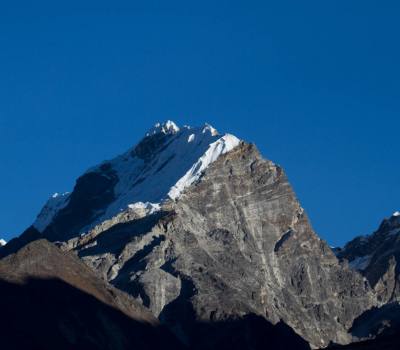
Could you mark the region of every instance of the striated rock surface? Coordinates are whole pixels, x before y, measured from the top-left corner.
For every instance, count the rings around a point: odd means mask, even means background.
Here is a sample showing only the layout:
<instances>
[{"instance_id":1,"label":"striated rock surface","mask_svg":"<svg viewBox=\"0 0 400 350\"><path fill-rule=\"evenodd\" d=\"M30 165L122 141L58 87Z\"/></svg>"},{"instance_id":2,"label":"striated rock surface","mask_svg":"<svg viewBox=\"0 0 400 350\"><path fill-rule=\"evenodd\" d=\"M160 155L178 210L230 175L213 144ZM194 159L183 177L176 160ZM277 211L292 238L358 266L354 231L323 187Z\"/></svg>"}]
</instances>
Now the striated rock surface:
<instances>
[{"instance_id":1,"label":"striated rock surface","mask_svg":"<svg viewBox=\"0 0 400 350\"><path fill-rule=\"evenodd\" d=\"M8 243L3 251L3 255L32 240L43 237L56 242L65 250L72 250L101 277L141 301L186 344L192 347L203 342L206 334L199 325L233 325L249 319L263 320L278 324L282 321L291 327L314 347L325 347L331 342L344 344L350 342L351 336L348 332L354 319L378 303L365 277L344 263L340 263L330 248L315 234L282 169L273 163L261 157L255 146L241 141L229 134L221 136L212 127L179 129L175 124L167 123L151 130L137 146L123 155L91 169L79 179L73 191L57 199L42 212L34 226L28 229L18 241ZM207 347L219 337L213 332Z\"/></svg>"},{"instance_id":2,"label":"striated rock surface","mask_svg":"<svg viewBox=\"0 0 400 350\"><path fill-rule=\"evenodd\" d=\"M1 312L0 326L4 335L1 342L1 349L14 350L26 349L35 350L47 350L59 349L63 350L144 349L169 349L173 350L188 349L152 315L149 311L128 295L111 286L96 276L93 271L70 252L63 252L46 240L37 240L30 243L16 253L0 260L0 308ZM282 322L274 326L264 318L253 315L248 315L238 319L211 323L199 322L195 324L197 339L190 349L204 349L235 350L252 349L257 350L276 349L309 349L308 343Z\"/></svg>"}]
</instances>

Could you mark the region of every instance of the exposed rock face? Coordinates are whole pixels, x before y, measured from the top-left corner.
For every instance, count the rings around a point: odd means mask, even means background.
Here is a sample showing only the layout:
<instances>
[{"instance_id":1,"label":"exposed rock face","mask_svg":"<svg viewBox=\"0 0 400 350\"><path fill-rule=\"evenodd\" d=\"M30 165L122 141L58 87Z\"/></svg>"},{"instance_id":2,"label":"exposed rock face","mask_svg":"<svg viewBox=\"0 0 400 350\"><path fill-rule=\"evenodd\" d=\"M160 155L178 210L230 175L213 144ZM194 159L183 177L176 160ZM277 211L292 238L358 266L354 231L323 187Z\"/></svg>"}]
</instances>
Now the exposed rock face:
<instances>
[{"instance_id":1,"label":"exposed rock face","mask_svg":"<svg viewBox=\"0 0 400 350\"><path fill-rule=\"evenodd\" d=\"M263 160L254 146L243 143L208 167L199 182L188 188L178 200L164 203L161 211L131 221L121 216L121 221L107 229L69 242L69 248L74 248L82 259L117 287L137 297L189 344L192 340L191 331L197 321L212 322L253 314L260 315L275 323L281 319L316 346L326 346L331 340L342 344L350 340L347 331L355 317L374 303L373 297L361 275L340 265L328 246L315 235L282 170L271 162Z\"/></svg>"},{"instance_id":2,"label":"exposed rock face","mask_svg":"<svg viewBox=\"0 0 400 350\"><path fill-rule=\"evenodd\" d=\"M98 277L83 263L70 253L64 253L46 240L38 240L27 245L16 253L0 260L0 325L2 332L1 348L9 350L27 349L32 350L85 350L166 349L188 349L152 316L150 312L126 294L112 287ZM259 350L278 349L309 349L308 343L282 322L274 326L262 317L250 315L242 318L225 322L197 323L195 327L198 337L192 349L238 350L249 349Z\"/></svg>"},{"instance_id":3,"label":"exposed rock face","mask_svg":"<svg viewBox=\"0 0 400 350\"><path fill-rule=\"evenodd\" d=\"M98 277L76 257L70 253L64 252L45 240L39 240L29 244L16 253L0 260L0 308L1 312L0 325L2 333L6 335L1 341L1 347L5 349L119 349L145 348L152 349L181 347L180 343L168 332L160 327L158 322L150 312L128 295L109 285Z\"/></svg>"},{"instance_id":4,"label":"exposed rock face","mask_svg":"<svg viewBox=\"0 0 400 350\"><path fill-rule=\"evenodd\" d=\"M358 237L347 244L338 254L339 258L348 260L350 265L362 272L377 293L380 304L384 304L388 302L400 301L400 272L399 268L400 256L400 214L396 212L389 218L384 220L376 232L369 236L364 236Z\"/></svg>"},{"instance_id":5,"label":"exposed rock face","mask_svg":"<svg viewBox=\"0 0 400 350\"><path fill-rule=\"evenodd\" d=\"M140 144L122 156L92 169L79 179L74 190L60 206L57 200L57 210L49 210L40 220L47 225L36 225L27 230L18 243L7 244L9 252L15 247L42 236L59 243L64 250L74 250L81 259L107 281L137 298L147 307L184 342L192 348L206 338L199 324L225 325L220 329L249 319L268 320L276 325L281 319L315 347L326 347L330 341L347 344L351 339L348 330L357 316L376 304L375 296L365 278L346 264L341 264L328 246L316 236L282 169L271 162L263 159L253 145L241 142L232 135L219 136L213 128L179 130L175 127L161 128L161 134L157 131L149 133ZM218 344L216 332L209 340L208 348L212 348L211 342Z\"/></svg>"}]
</instances>

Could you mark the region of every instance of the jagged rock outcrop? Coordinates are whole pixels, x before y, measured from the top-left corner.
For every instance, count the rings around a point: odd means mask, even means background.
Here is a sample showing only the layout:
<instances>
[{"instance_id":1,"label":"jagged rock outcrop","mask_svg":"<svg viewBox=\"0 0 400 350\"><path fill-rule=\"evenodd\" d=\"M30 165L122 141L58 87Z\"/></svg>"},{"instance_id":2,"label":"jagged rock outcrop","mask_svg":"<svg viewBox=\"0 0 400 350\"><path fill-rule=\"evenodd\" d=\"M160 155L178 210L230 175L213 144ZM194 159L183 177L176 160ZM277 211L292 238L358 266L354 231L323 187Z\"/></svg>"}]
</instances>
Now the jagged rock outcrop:
<instances>
[{"instance_id":1,"label":"jagged rock outcrop","mask_svg":"<svg viewBox=\"0 0 400 350\"><path fill-rule=\"evenodd\" d=\"M1 348L10 350L17 349L86 349L121 349L144 348L148 349L171 348L183 348L180 342L158 323L152 314L130 296L111 286L96 276L93 271L71 253L62 251L52 244L44 240L38 240L29 244L14 254L8 256L0 261L0 325L2 333L6 335L1 341Z\"/></svg>"},{"instance_id":2,"label":"jagged rock outcrop","mask_svg":"<svg viewBox=\"0 0 400 350\"><path fill-rule=\"evenodd\" d=\"M400 258L400 213L396 212L389 218L383 221L377 231L369 236L360 236L347 243L343 249L338 254L338 258L348 260L350 265L361 272L368 280L376 292L379 301L381 305L390 302L400 301L400 272L399 268Z\"/></svg>"},{"instance_id":3,"label":"jagged rock outcrop","mask_svg":"<svg viewBox=\"0 0 400 350\"><path fill-rule=\"evenodd\" d=\"M22 235L20 239L7 245L3 255L40 236L59 243L62 249L75 251L80 258L106 280L137 298L146 306L184 342L192 347L205 337L198 324L231 324L250 317L257 317L275 324L282 320L315 347L325 347L331 342L346 343L351 340L348 330L356 317L376 304L375 295L364 277L345 263L341 264L328 246L315 234L282 169L270 161L263 159L254 145L241 142L232 135L219 136L213 127L180 129L174 124L160 126L151 132L135 147L123 155L91 169L78 180L73 192L51 202L39 216L38 221Z\"/></svg>"}]
</instances>

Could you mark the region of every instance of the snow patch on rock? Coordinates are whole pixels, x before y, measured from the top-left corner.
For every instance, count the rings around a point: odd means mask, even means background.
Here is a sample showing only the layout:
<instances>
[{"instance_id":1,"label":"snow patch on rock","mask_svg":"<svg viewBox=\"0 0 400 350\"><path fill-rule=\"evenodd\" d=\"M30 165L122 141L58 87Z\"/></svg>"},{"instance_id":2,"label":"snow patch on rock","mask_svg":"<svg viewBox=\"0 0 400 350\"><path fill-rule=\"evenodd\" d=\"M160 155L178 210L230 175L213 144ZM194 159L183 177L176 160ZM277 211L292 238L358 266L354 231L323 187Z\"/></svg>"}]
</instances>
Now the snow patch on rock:
<instances>
[{"instance_id":1,"label":"snow patch on rock","mask_svg":"<svg viewBox=\"0 0 400 350\"><path fill-rule=\"evenodd\" d=\"M202 132L204 133L209 132L210 132L212 136L217 136L219 134L217 130L210 125L211 124L206 123L204 127Z\"/></svg>"},{"instance_id":2,"label":"snow patch on rock","mask_svg":"<svg viewBox=\"0 0 400 350\"><path fill-rule=\"evenodd\" d=\"M168 196L172 199L178 198L182 191L189 186L199 179L201 175L208 166L212 163L221 155L230 151L240 143L240 140L234 136L229 134L227 134L211 144L207 150L204 155L199 158L186 173L183 177L179 179L177 183L172 187L168 193ZM209 131L213 134L211 130Z\"/></svg>"},{"instance_id":3,"label":"snow patch on rock","mask_svg":"<svg viewBox=\"0 0 400 350\"><path fill-rule=\"evenodd\" d=\"M139 202L135 202L137 203L130 204L129 203L128 208L134 211L143 211L147 213L145 214L152 214L160 210L160 206L158 203L154 203L146 202L147 203Z\"/></svg>"},{"instance_id":4,"label":"snow patch on rock","mask_svg":"<svg viewBox=\"0 0 400 350\"><path fill-rule=\"evenodd\" d=\"M173 134L179 132L180 129L173 121L169 120L165 121L167 122L161 123L156 123L153 128L149 130L146 134L146 136L150 136L158 133L171 134Z\"/></svg>"},{"instance_id":5,"label":"snow patch on rock","mask_svg":"<svg viewBox=\"0 0 400 350\"><path fill-rule=\"evenodd\" d=\"M39 232L43 232L46 227L47 227L59 210L60 210L66 206L68 202L70 193L66 192L64 193L54 193L49 199L37 217L33 225Z\"/></svg>"},{"instance_id":6,"label":"snow patch on rock","mask_svg":"<svg viewBox=\"0 0 400 350\"><path fill-rule=\"evenodd\" d=\"M372 255L367 255L365 256L356 258L350 262L349 261L349 266L354 269L359 270L361 271L366 269L371 261Z\"/></svg>"},{"instance_id":7,"label":"snow patch on rock","mask_svg":"<svg viewBox=\"0 0 400 350\"><path fill-rule=\"evenodd\" d=\"M195 134L190 134L192 135L189 135L188 139L188 143L193 142L195 138Z\"/></svg>"},{"instance_id":8,"label":"snow patch on rock","mask_svg":"<svg viewBox=\"0 0 400 350\"><path fill-rule=\"evenodd\" d=\"M0 239L0 246L5 246L7 243L4 239Z\"/></svg>"}]
</instances>

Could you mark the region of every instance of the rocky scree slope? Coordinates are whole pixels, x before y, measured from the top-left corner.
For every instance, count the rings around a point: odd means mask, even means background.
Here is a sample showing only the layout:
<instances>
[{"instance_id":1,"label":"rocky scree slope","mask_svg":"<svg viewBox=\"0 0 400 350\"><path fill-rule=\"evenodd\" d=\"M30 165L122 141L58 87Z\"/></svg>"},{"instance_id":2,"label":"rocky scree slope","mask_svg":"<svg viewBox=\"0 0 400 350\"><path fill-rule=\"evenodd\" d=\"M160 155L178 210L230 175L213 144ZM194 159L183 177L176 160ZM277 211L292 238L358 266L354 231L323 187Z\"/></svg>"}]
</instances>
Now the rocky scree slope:
<instances>
[{"instance_id":1,"label":"rocky scree slope","mask_svg":"<svg viewBox=\"0 0 400 350\"><path fill-rule=\"evenodd\" d=\"M315 347L326 347L331 341L344 344L351 340L348 330L356 317L377 303L366 279L360 274L339 261L328 246L315 234L282 169L270 161L263 159L254 145L248 144L229 134L221 136L209 124L202 128L178 127L172 122L156 125L137 146L120 156L91 169L79 178L72 193L56 196L49 201L32 227L27 230L17 242L10 242L6 247L10 250L33 239L44 237L59 244L64 250L74 250L83 261L114 286L131 294L146 306L184 342L192 347L203 338L196 324L237 320L252 314L277 324L281 319Z\"/></svg>"}]
</instances>

